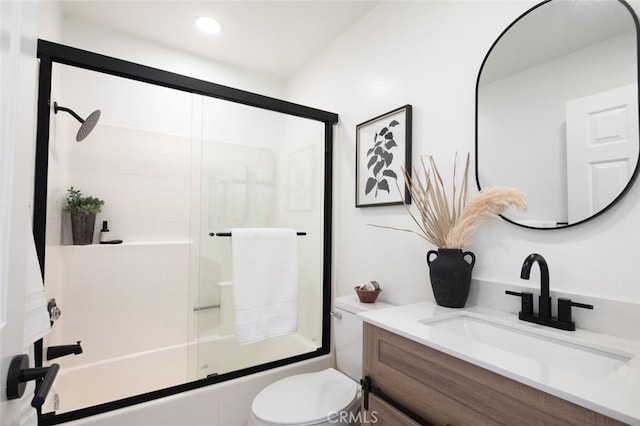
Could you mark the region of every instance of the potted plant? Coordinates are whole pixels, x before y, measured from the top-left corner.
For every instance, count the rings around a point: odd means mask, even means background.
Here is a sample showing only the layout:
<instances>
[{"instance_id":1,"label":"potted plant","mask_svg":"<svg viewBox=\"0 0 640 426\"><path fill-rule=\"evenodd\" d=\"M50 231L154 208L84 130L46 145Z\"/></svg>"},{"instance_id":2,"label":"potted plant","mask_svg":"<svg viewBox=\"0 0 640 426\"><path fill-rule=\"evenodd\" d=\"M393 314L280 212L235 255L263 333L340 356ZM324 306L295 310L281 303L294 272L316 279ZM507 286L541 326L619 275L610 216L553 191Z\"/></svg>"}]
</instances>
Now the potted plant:
<instances>
[{"instance_id":1,"label":"potted plant","mask_svg":"<svg viewBox=\"0 0 640 426\"><path fill-rule=\"evenodd\" d=\"M74 245L87 245L92 243L94 231L96 214L100 212L104 201L92 196L84 197L80 190L76 189L72 186L67 191L67 196L65 200L64 210L70 212L72 228L72 237Z\"/></svg>"},{"instance_id":2,"label":"potted plant","mask_svg":"<svg viewBox=\"0 0 640 426\"><path fill-rule=\"evenodd\" d=\"M471 279L471 272L475 262L475 255L469 251L463 252L462 248L467 244L480 223L486 218L499 215L510 205L524 210L526 204L523 194L514 188L496 187L484 189L469 200L467 196L467 184L469 164L469 155L467 154L466 162L460 185L457 184L457 156L454 164L452 194L450 199L433 157L429 157L428 165L422 157L422 174L414 170L412 178L404 169L406 187L410 192L418 211L418 216L404 203L408 213L419 228L419 232L411 230L377 225L376 226L415 233L437 248L437 250L428 250L427 260L434 297L439 305L458 308L464 307L469 291Z\"/></svg>"}]
</instances>

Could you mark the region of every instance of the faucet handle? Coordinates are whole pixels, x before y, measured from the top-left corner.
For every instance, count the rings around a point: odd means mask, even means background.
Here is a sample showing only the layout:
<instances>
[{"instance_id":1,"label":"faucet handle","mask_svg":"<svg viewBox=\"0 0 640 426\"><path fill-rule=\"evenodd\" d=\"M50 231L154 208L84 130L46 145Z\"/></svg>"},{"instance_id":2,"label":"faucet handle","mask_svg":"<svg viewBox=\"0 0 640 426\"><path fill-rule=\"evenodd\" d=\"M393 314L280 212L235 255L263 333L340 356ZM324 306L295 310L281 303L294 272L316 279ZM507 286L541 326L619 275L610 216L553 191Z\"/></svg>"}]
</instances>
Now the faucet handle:
<instances>
[{"instance_id":1,"label":"faucet handle","mask_svg":"<svg viewBox=\"0 0 640 426\"><path fill-rule=\"evenodd\" d=\"M593 310L594 306L593 305L574 302L570 299L566 298L558 298L558 321L563 322L572 323L572 315L571 308L576 307Z\"/></svg>"},{"instance_id":2,"label":"faucet handle","mask_svg":"<svg viewBox=\"0 0 640 426\"><path fill-rule=\"evenodd\" d=\"M529 292L517 292L506 290L505 294L521 297L521 313L527 315L533 315L533 293Z\"/></svg>"}]
</instances>

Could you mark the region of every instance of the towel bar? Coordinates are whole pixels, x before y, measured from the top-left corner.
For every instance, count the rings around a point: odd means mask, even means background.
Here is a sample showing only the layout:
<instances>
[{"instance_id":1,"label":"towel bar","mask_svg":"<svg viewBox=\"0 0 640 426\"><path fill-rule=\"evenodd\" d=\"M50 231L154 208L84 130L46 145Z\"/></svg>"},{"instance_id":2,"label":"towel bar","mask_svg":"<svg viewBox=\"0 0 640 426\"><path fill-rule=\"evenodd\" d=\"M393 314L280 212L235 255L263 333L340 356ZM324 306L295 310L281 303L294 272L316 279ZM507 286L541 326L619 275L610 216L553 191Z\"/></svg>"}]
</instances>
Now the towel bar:
<instances>
[{"instance_id":1,"label":"towel bar","mask_svg":"<svg viewBox=\"0 0 640 426\"><path fill-rule=\"evenodd\" d=\"M220 304L214 304L210 305L206 305L194 307L193 310L194 312L204 310L212 309L216 308L220 308Z\"/></svg>"},{"instance_id":2,"label":"towel bar","mask_svg":"<svg viewBox=\"0 0 640 426\"><path fill-rule=\"evenodd\" d=\"M231 236L231 232L222 232L214 233L216 232L211 232L210 231L209 236L229 237ZM305 232L297 232L296 235L300 236L304 236L308 234Z\"/></svg>"}]
</instances>

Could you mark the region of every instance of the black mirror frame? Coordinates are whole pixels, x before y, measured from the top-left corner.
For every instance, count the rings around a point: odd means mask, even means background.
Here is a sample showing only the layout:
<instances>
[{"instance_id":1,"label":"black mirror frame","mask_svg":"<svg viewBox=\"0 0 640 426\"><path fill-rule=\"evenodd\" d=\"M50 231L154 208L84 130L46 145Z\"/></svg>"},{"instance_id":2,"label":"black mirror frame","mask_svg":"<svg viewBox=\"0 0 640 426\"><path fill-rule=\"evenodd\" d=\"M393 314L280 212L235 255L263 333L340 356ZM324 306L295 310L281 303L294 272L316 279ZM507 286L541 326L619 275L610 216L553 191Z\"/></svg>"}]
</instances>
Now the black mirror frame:
<instances>
[{"instance_id":1,"label":"black mirror frame","mask_svg":"<svg viewBox=\"0 0 640 426\"><path fill-rule=\"evenodd\" d=\"M487 61L493 50L501 39L511 28L532 11L554 0L545 0L530 8L523 13L504 29L490 47L483 60L479 70L476 82L475 99L475 173L476 183L478 190L482 190L479 177L479 169L478 122L478 103L479 85L482 72ZM592 215L584 219L577 222L551 228L534 227L518 223L501 215L499 216L506 221L520 227L537 230L555 230L568 228L585 223L599 216L608 211L622 199L629 191L637 179L640 172L640 154L634 171L627 184L617 197L603 209ZM636 14L632 7L624 0L615 0L625 7L632 17L636 31L636 45L637 71L636 73L640 79L640 23ZM640 103L640 81L638 84L638 99Z\"/></svg>"}]
</instances>

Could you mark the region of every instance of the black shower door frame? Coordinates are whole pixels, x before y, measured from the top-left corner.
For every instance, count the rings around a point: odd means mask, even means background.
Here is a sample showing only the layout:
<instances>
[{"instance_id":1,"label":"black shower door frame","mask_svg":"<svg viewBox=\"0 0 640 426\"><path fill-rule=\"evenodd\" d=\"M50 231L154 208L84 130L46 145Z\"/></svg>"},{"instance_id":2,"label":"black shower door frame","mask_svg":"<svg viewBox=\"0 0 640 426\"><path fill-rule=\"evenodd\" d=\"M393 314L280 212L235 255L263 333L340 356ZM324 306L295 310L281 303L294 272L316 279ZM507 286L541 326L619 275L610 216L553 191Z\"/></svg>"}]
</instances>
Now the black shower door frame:
<instances>
[{"instance_id":1,"label":"black shower door frame","mask_svg":"<svg viewBox=\"0 0 640 426\"><path fill-rule=\"evenodd\" d=\"M294 103L174 73L151 67L43 40L38 40L39 74L34 192L34 205L33 230L40 267L44 277L47 198L47 188L52 75L53 63L58 63L205 96L317 121L324 123L323 251L322 283L323 289L322 314L322 345L315 351L287 358L158 390L65 413L39 413L39 426L58 424L126 407L210 385L328 354L330 349L331 269L332 178L333 127L338 121L337 114ZM35 366L42 366L42 339L35 346Z\"/></svg>"}]
</instances>

